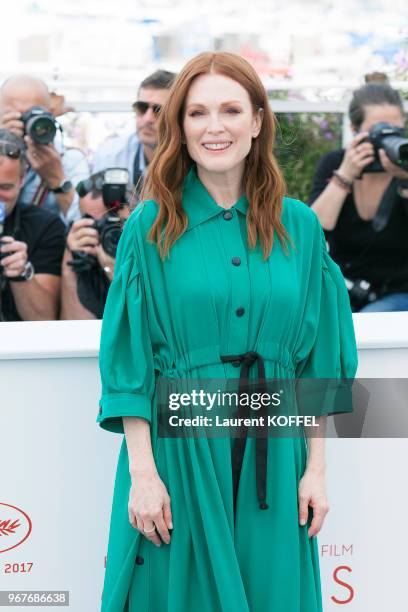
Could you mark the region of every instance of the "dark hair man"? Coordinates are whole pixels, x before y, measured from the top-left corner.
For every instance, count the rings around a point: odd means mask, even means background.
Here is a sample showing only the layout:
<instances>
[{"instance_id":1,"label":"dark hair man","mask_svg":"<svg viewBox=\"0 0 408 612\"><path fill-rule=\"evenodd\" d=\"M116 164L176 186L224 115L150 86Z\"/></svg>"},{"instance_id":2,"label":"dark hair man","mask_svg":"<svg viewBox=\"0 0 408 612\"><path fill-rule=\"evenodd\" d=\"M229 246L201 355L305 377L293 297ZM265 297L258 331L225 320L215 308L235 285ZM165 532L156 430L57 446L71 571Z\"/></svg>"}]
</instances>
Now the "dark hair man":
<instances>
[{"instance_id":1,"label":"dark hair man","mask_svg":"<svg viewBox=\"0 0 408 612\"><path fill-rule=\"evenodd\" d=\"M137 99L132 106L136 115L136 131L130 135L109 139L103 143L95 153L93 161L93 172L97 172L110 167L122 167L128 169L132 183L140 187L142 178L157 146L157 128L158 116L162 106L166 100L176 75L170 71L158 70L140 82Z\"/></svg>"}]
</instances>

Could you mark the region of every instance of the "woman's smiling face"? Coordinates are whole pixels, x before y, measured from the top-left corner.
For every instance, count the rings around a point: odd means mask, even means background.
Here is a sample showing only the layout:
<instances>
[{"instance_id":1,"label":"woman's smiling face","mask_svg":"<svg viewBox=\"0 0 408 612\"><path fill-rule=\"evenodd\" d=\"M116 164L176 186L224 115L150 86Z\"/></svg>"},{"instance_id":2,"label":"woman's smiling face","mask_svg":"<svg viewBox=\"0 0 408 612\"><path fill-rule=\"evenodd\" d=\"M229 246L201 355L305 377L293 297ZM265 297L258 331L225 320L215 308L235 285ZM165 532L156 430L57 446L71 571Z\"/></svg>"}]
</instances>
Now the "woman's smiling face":
<instances>
[{"instance_id":1,"label":"woman's smiling face","mask_svg":"<svg viewBox=\"0 0 408 612\"><path fill-rule=\"evenodd\" d=\"M228 77L217 74L205 74L198 77L194 80L188 92L185 105L183 123L184 139L190 156L197 164L198 168L211 173L224 173L244 167L245 159L251 148L253 138L257 137L260 131L262 120L262 111L254 112L248 92L236 81Z\"/></svg>"}]
</instances>

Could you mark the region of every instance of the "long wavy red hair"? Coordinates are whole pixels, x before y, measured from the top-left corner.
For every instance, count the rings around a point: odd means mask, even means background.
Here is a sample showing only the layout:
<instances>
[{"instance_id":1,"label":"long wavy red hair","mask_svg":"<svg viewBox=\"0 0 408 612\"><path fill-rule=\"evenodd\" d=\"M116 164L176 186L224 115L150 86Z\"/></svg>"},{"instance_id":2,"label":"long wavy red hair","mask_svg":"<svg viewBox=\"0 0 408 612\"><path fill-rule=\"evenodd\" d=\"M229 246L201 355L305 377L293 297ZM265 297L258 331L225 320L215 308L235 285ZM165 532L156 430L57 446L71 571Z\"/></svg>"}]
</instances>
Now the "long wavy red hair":
<instances>
[{"instance_id":1,"label":"long wavy red hair","mask_svg":"<svg viewBox=\"0 0 408 612\"><path fill-rule=\"evenodd\" d=\"M188 224L188 218L182 207L182 189L184 179L193 163L186 146L182 141L185 103L189 89L194 79L200 75L211 73L223 75L233 79L247 90L255 113L263 108L263 120L259 135L254 140L246 161L243 179L243 189L249 201L249 207L247 215L247 234L249 248L255 248L258 236L265 259L270 255L274 240L274 229L285 251L288 235L281 221L282 199L286 190L284 179L273 152L276 127L276 119L270 108L266 91L254 68L239 55L227 52L206 52L198 55L189 61L175 79L167 100L162 109L158 125L158 145L153 158L149 165L148 171L141 195L141 200L152 199L159 204L159 212L149 232L148 239L157 244L161 257L165 257L176 240L182 235Z\"/></svg>"}]
</instances>

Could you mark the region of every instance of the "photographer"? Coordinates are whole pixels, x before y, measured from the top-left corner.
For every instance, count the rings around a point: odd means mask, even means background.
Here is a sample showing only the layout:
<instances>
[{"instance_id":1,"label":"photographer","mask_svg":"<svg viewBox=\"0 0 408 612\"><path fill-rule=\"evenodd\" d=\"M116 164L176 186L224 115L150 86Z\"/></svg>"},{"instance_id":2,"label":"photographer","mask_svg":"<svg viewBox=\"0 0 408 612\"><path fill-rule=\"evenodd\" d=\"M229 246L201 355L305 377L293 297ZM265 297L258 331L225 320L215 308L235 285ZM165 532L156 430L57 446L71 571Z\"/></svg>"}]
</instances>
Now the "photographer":
<instances>
[{"instance_id":1,"label":"photographer","mask_svg":"<svg viewBox=\"0 0 408 612\"><path fill-rule=\"evenodd\" d=\"M56 138L59 127L52 112L53 101L45 84L41 80L28 76L13 76L4 82L0 91L0 127L7 129L24 138L27 148L27 159L30 166L25 178L20 197L21 205L33 204L59 215L65 224L80 217L79 198L75 191L76 184L89 175L89 165L83 153L78 149L64 149L61 140Z\"/></svg>"},{"instance_id":2,"label":"photographer","mask_svg":"<svg viewBox=\"0 0 408 612\"><path fill-rule=\"evenodd\" d=\"M0 321L43 320L52 320L57 318L59 301L61 263L65 240L65 227L62 221L52 213L33 206L20 206L19 193L23 181L26 162L24 154L25 147L23 139L8 131L0 128Z\"/></svg>"},{"instance_id":3,"label":"photographer","mask_svg":"<svg viewBox=\"0 0 408 612\"><path fill-rule=\"evenodd\" d=\"M102 319L107 293L114 273L116 249L123 225L130 213L129 204L131 195L128 170L119 168L112 168L92 175L89 179L80 183L77 188L81 196L80 207L84 217L72 223L67 237L62 270L62 296L61 319Z\"/></svg>"},{"instance_id":4,"label":"photographer","mask_svg":"<svg viewBox=\"0 0 408 612\"><path fill-rule=\"evenodd\" d=\"M310 203L324 228L331 256L340 267L345 278L353 311L363 312L408 310L408 140L404 139L404 115L402 101L398 93L386 83L370 82L354 92L349 108L349 115L354 137L347 149L337 150L325 155L320 161L314 177Z\"/></svg>"},{"instance_id":5,"label":"photographer","mask_svg":"<svg viewBox=\"0 0 408 612\"><path fill-rule=\"evenodd\" d=\"M109 139L101 145L95 153L93 161L93 172L97 172L110 167L122 167L128 169L132 183L137 187L137 192L140 193L143 177L147 167L152 158L157 145L158 135L157 131L158 117L161 108L168 98L169 92L176 75L170 71L158 70L143 80L138 91L138 98L132 105L136 115L136 132L128 136Z\"/></svg>"}]
</instances>

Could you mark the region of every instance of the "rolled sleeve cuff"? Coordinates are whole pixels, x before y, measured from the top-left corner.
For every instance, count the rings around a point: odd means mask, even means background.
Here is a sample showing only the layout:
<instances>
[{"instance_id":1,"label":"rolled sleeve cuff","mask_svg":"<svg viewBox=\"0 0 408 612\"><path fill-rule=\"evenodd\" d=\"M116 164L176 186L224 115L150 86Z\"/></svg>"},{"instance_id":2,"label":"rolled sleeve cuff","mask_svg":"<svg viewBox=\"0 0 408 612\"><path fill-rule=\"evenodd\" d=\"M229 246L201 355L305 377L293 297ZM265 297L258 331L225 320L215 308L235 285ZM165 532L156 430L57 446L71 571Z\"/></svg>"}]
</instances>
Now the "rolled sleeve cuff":
<instances>
[{"instance_id":1,"label":"rolled sleeve cuff","mask_svg":"<svg viewBox=\"0 0 408 612\"><path fill-rule=\"evenodd\" d=\"M151 419L151 400L145 395L117 393L119 394L110 394L102 396L99 405L99 413L96 421L104 429L116 433L124 433L122 416L134 416L144 418L150 423Z\"/></svg>"}]
</instances>

